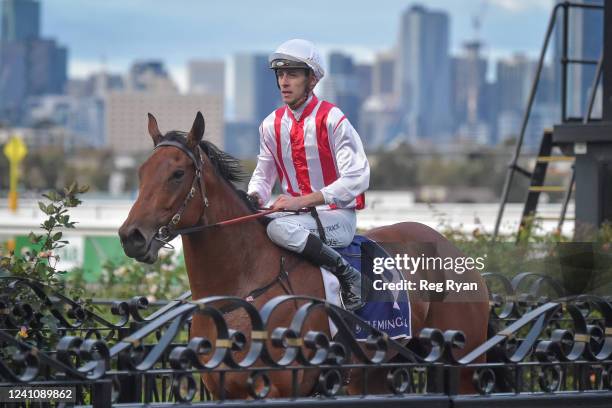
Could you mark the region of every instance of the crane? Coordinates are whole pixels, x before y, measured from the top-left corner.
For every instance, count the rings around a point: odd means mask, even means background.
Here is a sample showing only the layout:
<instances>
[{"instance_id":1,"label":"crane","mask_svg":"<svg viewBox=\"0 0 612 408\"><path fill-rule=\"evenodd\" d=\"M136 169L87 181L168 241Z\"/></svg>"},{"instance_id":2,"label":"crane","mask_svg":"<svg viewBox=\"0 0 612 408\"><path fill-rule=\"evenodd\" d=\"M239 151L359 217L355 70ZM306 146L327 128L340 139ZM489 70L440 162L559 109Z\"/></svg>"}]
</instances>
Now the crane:
<instances>
[{"instance_id":1,"label":"crane","mask_svg":"<svg viewBox=\"0 0 612 408\"><path fill-rule=\"evenodd\" d=\"M472 26L474 30L474 38L475 42L480 42L480 30L489 5L489 0L482 0L477 10L473 13L472 18Z\"/></svg>"}]
</instances>

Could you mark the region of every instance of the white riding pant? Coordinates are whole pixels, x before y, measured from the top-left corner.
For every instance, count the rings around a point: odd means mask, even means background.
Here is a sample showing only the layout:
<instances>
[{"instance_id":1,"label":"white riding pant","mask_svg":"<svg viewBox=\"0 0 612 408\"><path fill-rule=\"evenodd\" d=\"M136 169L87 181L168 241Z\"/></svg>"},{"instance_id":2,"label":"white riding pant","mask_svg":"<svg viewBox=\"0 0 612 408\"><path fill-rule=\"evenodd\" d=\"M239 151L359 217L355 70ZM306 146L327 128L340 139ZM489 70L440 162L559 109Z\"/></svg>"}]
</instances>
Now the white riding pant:
<instances>
[{"instance_id":1,"label":"white riding pant","mask_svg":"<svg viewBox=\"0 0 612 408\"><path fill-rule=\"evenodd\" d=\"M274 218L267 226L267 233L270 239L276 244L291 251L301 253L305 247L308 236L311 233L319 237L319 233L316 221L309 213L298 214L282 212L283 213L273 213L267 217ZM356 231L356 217L355 210L351 208L345 209L324 210L318 211L319 218L325 233L326 243L332 247L346 247L351 243Z\"/></svg>"}]
</instances>

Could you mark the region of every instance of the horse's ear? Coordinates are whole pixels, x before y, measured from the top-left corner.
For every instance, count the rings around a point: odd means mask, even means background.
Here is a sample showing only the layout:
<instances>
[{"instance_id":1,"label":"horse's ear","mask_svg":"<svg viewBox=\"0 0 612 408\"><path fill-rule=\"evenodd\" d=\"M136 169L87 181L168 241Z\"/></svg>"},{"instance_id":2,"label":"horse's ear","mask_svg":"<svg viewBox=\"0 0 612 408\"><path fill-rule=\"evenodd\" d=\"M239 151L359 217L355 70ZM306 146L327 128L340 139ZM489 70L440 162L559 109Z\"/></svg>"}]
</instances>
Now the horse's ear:
<instances>
[{"instance_id":1,"label":"horse's ear","mask_svg":"<svg viewBox=\"0 0 612 408\"><path fill-rule=\"evenodd\" d=\"M192 149L198 146L203 137L205 129L205 121L202 112L198 111L195 119L187 138L187 143L188 147L192 148Z\"/></svg>"},{"instance_id":2,"label":"horse's ear","mask_svg":"<svg viewBox=\"0 0 612 408\"><path fill-rule=\"evenodd\" d=\"M162 137L162 135L158 127L157 121L156 120L154 116L150 113L148 113L148 131L150 135L153 140L155 146L161 141Z\"/></svg>"}]
</instances>

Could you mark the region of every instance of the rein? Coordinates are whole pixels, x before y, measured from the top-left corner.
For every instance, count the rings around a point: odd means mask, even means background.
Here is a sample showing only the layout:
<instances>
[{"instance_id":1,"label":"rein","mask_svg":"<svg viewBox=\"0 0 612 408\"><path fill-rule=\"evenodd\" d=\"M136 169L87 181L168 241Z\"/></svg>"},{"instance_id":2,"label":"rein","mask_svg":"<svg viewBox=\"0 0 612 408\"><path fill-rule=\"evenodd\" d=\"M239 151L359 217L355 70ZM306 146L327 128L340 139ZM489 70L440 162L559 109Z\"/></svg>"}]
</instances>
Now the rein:
<instances>
[{"instance_id":1,"label":"rein","mask_svg":"<svg viewBox=\"0 0 612 408\"><path fill-rule=\"evenodd\" d=\"M177 235L188 234L205 230L206 229L216 227L222 227L234 225L257 219L270 214L281 211L284 212L289 212L281 209L263 208L257 213L239 217L215 223L214 224L200 225L175 230L174 233ZM296 213L303 212L307 212L311 210L305 209L295 211L291 211Z\"/></svg>"},{"instance_id":2,"label":"rein","mask_svg":"<svg viewBox=\"0 0 612 408\"><path fill-rule=\"evenodd\" d=\"M166 146L176 147L188 156L192 161L196 170L192 182L191 187L183 203L179 209L171 219L169 223L159 228L154 239L163 243L165 248L172 249L171 240L180 235L198 232L211 228L234 225L253 220L281 210L268 208L264 209L258 213L243 216L211 224L199 225L178 229L176 227L179 223L188 203L194 198L198 185L201 192L204 205L200 219L203 218L205 210L209 205L209 201L206 195L205 188L205 183L202 177L204 169L204 163L200 146L197 146L197 157L191 150L181 143L175 141L169 140L158 143L153 150ZM296 212L310 211L305 209Z\"/></svg>"},{"instance_id":3,"label":"rein","mask_svg":"<svg viewBox=\"0 0 612 408\"><path fill-rule=\"evenodd\" d=\"M202 225L198 225L190 227L175 230L174 233L177 235L187 234L202 231L209 228L217 227L221 227L233 225L238 224L262 217L269 214L280 211L281 210L275 209L267 209L261 211L258 213L252 214L218 222L213 224Z\"/></svg>"}]
</instances>

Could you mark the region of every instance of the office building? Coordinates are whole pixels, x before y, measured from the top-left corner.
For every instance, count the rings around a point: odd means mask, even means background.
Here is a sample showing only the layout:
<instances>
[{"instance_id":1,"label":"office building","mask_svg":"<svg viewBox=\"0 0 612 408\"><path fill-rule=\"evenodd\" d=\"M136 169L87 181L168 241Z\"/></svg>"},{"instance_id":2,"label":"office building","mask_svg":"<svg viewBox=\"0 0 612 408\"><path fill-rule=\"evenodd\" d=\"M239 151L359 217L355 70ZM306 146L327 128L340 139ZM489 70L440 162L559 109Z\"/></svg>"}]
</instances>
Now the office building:
<instances>
[{"instance_id":1,"label":"office building","mask_svg":"<svg viewBox=\"0 0 612 408\"><path fill-rule=\"evenodd\" d=\"M225 92L225 63L221 60L193 60L188 62L188 89L190 93L200 93L218 95L223 96Z\"/></svg>"},{"instance_id":2,"label":"office building","mask_svg":"<svg viewBox=\"0 0 612 408\"><path fill-rule=\"evenodd\" d=\"M397 63L395 71L396 81L395 87L399 92L399 109L408 139L427 138L433 141L440 141L450 135L452 119L450 96L449 18L446 12L429 10L422 6L416 5L406 10L401 16L399 40L397 47Z\"/></svg>"}]
</instances>

